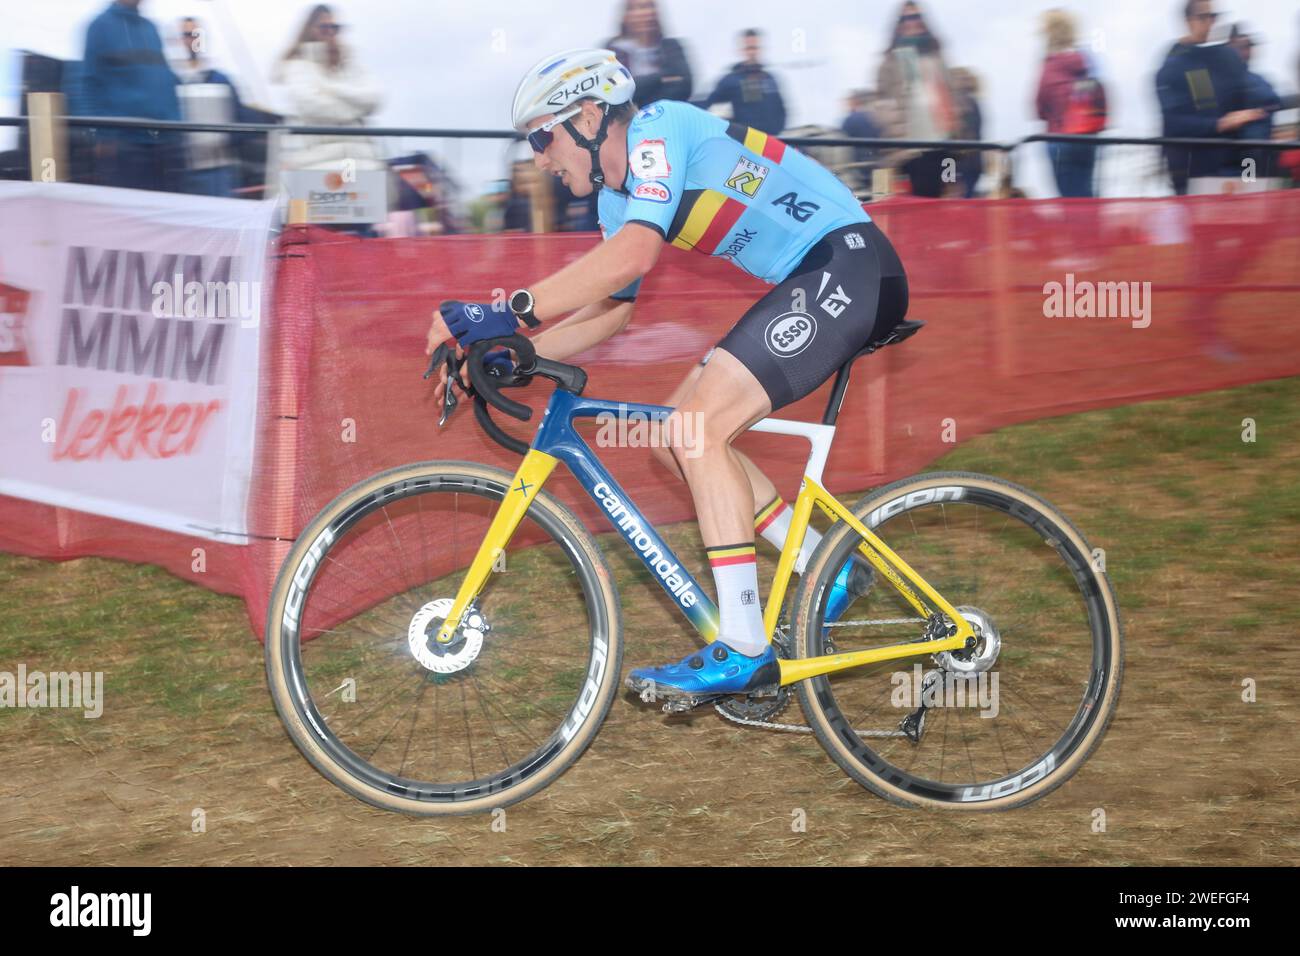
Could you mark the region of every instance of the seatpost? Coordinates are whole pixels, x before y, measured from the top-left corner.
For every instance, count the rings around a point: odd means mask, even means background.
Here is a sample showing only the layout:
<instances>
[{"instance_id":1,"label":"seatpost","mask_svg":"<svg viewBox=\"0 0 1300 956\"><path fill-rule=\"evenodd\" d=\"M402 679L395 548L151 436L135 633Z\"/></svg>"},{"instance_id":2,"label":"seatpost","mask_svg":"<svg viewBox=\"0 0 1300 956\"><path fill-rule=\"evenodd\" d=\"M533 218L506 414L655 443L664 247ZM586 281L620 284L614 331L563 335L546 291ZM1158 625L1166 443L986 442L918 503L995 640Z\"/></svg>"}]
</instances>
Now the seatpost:
<instances>
[{"instance_id":1,"label":"seatpost","mask_svg":"<svg viewBox=\"0 0 1300 956\"><path fill-rule=\"evenodd\" d=\"M836 422L848 384L850 372L851 362L841 367L836 376L832 391L822 421L826 425L834 426Z\"/></svg>"}]
</instances>

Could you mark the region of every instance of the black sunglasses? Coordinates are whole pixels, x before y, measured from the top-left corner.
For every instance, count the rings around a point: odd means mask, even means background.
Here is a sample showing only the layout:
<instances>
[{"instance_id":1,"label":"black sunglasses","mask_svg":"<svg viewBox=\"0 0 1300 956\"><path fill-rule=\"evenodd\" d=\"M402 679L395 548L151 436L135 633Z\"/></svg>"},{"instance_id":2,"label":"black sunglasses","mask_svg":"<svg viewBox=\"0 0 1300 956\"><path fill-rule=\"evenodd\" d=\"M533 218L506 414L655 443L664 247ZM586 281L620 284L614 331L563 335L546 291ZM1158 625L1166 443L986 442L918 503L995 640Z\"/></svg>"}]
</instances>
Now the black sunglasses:
<instances>
[{"instance_id":1,"label":"black sunglasses","mask_svg":"<svg viewBox=\"0 0 1300 956\"><path fill-rule=\"evenodd\" d=\"M534 152L538 154L543 153L549 146L553 140L554 136L553 128L568 119L580 113L580 108L575 108L557 116L528 133L527 139Z\"/></svg>"}]
</instances>

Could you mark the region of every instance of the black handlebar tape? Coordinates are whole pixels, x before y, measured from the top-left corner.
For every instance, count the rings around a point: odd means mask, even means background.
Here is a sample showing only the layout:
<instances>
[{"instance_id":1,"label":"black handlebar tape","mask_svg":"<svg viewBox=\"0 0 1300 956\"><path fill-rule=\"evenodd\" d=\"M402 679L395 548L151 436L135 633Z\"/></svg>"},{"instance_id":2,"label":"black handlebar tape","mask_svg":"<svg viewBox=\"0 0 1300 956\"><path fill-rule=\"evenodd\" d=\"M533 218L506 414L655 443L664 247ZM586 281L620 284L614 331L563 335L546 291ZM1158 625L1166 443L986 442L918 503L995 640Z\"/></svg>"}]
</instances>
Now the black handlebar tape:
<instances>
[{"instance_id":1,"label":"black handlebar tape","mask_svg":"<svg viewBox=\"0 0 1300 956\"><path fill-rule=\"evenodd\" d=\"M525 455L530 447L527 443L508 434L493 421L482 394L475 394L474 399L474 414L480 425L490 438L509 450L521 455Z\"/></svg>"}]
</instances>

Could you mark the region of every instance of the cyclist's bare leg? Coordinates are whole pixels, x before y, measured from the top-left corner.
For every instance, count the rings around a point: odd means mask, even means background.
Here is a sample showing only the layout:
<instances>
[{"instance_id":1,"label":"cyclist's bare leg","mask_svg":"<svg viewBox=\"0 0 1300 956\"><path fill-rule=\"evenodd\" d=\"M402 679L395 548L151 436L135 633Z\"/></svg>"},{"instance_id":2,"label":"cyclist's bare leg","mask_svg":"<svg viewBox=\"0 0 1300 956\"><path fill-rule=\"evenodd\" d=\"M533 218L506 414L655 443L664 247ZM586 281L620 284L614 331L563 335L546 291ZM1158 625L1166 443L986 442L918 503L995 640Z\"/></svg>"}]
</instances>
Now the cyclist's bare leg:
<instances>
[{"instance_id":1,"label":"cyclist's bare leg","mask_svg":"<svg viewBox=\"0 0 1300 956\"><path fill-rule=\"evenodd\" d=\"M719 348L701 373L689 395L675 409L665 425L674 456L691 490L704 544L708 550L717 588L720 617L718 638L743 654L754 655L766 650L754 552L754 497L750 478L730 442L771 411L770 400L758 379L731 354Z\"/></svg>"},{"instance_id":2,"label":"cyclist's bare leg","mask_svg":"<svg viewBox=\"0 0 1300 956\"><path fill-rule=\"evenodd\" d=\"M754 500L757 506L765 505L777 496L775 486L750 458L742 452L733 448L733 453L741 463L749 479ZM665 430L661 429L659 435L652 448L653 457L679 479L686 480L668 443ZM703 371L706 366L696 365L677 387L664 404L676 408L690 396Z\"/></svg>"}]
</instances>

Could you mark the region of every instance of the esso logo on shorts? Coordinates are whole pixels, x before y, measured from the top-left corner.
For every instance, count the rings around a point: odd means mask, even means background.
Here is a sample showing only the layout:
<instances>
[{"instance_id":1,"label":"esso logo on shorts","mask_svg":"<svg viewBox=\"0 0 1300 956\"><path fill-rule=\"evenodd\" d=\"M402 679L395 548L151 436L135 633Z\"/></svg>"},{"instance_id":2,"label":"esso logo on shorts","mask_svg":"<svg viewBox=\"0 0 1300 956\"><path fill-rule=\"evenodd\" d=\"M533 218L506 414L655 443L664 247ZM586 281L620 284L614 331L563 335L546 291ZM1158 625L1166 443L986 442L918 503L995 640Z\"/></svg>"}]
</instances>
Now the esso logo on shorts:
<instances>
[{"instance_id":1,"label":"esso logo on shorts","mask_svg":"<svg viewBox=\"0 0 1300 956\"><path fill-rule=\"evenodd\" d=\"M805 350L815 337L817 327L815 318L807 313L792 312L776 317L767 327L764 338L768 349L778 357L791 357Z\"/></svg>"},{"instance_id":2,"label":"esso logo on shorts","mask_svg":"<svg viewBox=\"0 0 1300 956\"><path fill-rule=\"evenodd\" d=\"M671 198L671 189L659 182L645 182L637 186L631 194L635 198L660 203L668 203Z\"/></svg>"},{"instance_id":3,"label":"esso logo on shorts","mask_svg":"<svg viewBox=\"0 0 1300 956\"><path fill-rule=\"evenodd\" d=\"M467 304L466 311L471 321L478 323L482 321L484 316L481 306L474 304Z\"/></svg>"}]
</instances>

